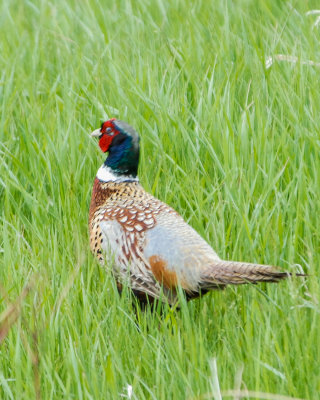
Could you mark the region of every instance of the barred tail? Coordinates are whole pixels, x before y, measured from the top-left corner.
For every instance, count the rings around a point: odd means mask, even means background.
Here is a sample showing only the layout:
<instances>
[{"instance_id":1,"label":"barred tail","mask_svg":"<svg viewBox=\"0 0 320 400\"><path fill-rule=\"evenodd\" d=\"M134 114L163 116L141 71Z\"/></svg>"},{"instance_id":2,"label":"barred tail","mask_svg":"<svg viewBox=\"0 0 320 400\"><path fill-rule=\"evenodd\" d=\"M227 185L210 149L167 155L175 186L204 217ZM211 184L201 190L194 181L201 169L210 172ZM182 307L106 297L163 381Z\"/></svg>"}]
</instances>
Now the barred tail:
<instances>
[{"instance_id":1,"label":"barred tail","mask_svg":"<svg viewBox=\"0 0 320 400\"><path fill-rule=\"evenodd\" d=\"M222 288L226 285L231 284L238 285L247 283L270 282L277 282L290 276L290 273L281 271L276 267L267 265L239 262L218 260L203 271L201 275L200 288L203 289L209 289ZM298 276L304 276L304 274L295 274Z\"/></svg>"}]
</instances>

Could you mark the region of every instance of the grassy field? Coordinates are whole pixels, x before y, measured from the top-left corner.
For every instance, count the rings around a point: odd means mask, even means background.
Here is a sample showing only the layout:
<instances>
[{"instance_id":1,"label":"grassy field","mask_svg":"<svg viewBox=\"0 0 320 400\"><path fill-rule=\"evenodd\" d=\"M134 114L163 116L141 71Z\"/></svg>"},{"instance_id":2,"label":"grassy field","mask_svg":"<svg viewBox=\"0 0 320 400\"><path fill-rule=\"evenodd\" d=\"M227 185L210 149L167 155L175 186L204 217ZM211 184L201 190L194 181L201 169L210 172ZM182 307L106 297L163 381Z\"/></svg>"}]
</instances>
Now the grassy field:
<instances>
[{"instance_id":1,"label":"grassy field","mask_svg":"<svg viewBox=\"0 0 320 400\"><path fill-rule=\"evenodd\" d=\"M318 1L243 0L239 1L176 0L80 1L2 0L0 7L0 322L0 399L215 399L301 399L316 400L320 398L320 297L319 293L320 231L320 58L318 14L308 12L320 7ZM89 253L87 217L93 179L104 158L88 134L109 117L118 117L133 125L141 135L140 180L146 189L175 208L224 258L278 265L289 272L303 270L310 275L307 279L295 278L277 285L244 286L210 294L187 304L181 299L181 311L165 309L162 316L148 309L136 317L129 290L119 297L113 281ZM237 392L250 391L243 397Z\"/></svg>"}]
</instances>

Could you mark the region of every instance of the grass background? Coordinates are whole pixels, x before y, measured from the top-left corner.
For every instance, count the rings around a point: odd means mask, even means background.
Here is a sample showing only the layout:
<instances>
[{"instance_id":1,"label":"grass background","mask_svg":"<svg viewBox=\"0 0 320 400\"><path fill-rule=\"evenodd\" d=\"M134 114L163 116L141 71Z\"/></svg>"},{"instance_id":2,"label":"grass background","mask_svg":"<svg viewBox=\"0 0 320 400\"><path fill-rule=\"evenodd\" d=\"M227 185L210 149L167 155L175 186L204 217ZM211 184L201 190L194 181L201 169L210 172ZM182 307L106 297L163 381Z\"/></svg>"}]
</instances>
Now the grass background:
<instances>
[{"instance_id":1,"label":"grass background","mask_svg":"<svg viewBox=\"0 0 320 400\"><path fill-rule=\"evenodd\" d=\"M318 7L318 1L278 1L274 0L204 1L179 0L171 1L81 1L2 0L0 7L0 230L0 338L0 399L104 399L111 398L154 399L227 399L226 391L240 388L258 392L250 398L268 398L261 392L317 400L320 392L319 294L320 194L320 68L302 63L308 60L320 62L318 14L305 14ZM175 208L224 258L270 263L291 271L299 270L298 263L310 276L307 280L293 279L278 285L231 288L183 305L180 313L166 309L163 316L153 312L138 313L139 329L128 291L120 298L110 277L102 270L89 252L87 221L92 184L96 171L104 159L88 133L110 117L119 117L134 126L141 134L140 180L146 189ZM278 54L297 56L298 62L275 61L269 69L265 65L266 58Z\"/></svg>"}]
</instances>

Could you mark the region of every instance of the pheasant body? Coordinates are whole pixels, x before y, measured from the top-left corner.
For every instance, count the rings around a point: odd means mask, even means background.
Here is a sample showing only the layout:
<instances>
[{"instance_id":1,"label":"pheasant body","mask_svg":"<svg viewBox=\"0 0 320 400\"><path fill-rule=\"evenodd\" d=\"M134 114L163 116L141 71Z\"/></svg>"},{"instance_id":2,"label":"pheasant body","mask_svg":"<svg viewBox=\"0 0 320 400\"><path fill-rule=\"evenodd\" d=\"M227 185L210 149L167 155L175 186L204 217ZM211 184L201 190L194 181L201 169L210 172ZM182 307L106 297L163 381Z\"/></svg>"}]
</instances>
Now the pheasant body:
<instances>
[{"instance_id":1,"label":"pheasant body","mask_svg":"<svg viewBox=\"0 0 320 400\"><path fill-rule=\"evenodd\" d=\"M269 281L275 282L288 276L288 273L278 271L275 267L262 265L221 260L212 248L193 228L188 225L178 213L166 204L144 191L137 178L133 160L138 163L139 153L138 136L132 127L121 121L113 119L102 124L101 129L94 131L92 135L100 137L100 148L104 151L109 151L109 155L105 163L99 170L94 182L89 215L90 245L92 251L102 264L111 268L120 288L125 281L139 297L159 298L162 292L170 303L175 303L178 285L186 292L188 299L213 289L222 289L228 284L241 284L251 282ZM123 157L129 157L131 167L126 171L126 163ZM120 160L120 166L115 162L108 162L111 153L113 160ZM121 158L117 152L117 147L121 145ZM128 147L124 149L126 142Z\"/></svg>"}]
</instances>

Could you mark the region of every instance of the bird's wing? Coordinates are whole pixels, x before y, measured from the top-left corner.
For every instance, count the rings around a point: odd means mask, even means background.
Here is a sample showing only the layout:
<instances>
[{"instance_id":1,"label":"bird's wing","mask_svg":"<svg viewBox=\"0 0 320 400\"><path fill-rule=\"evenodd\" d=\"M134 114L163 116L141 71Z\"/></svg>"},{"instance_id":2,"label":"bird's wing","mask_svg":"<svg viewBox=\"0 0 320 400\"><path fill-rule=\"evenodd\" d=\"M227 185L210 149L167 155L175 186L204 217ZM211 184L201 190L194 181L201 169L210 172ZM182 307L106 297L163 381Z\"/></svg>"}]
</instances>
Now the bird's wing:
<instances>
[{"instance_id":1,"label":"bird's wing","mask_svg":"<svg viewBox=\"0 0 320 400\"><path fill-rule=\"evenodd\" d=\"M204 239L189 225L185 222L181 216L168 206L162 211L156 216L156 222L154 226L145 232L145 237L144 256L149 262L154 275L158 281L162 282L166 287L173 288L179 283L187 292L198 292L200 287L201 274L205 267L216 261L220 261L219 257Z\"/></svg>"}]
</instances>

